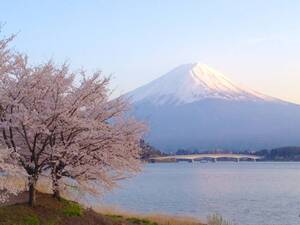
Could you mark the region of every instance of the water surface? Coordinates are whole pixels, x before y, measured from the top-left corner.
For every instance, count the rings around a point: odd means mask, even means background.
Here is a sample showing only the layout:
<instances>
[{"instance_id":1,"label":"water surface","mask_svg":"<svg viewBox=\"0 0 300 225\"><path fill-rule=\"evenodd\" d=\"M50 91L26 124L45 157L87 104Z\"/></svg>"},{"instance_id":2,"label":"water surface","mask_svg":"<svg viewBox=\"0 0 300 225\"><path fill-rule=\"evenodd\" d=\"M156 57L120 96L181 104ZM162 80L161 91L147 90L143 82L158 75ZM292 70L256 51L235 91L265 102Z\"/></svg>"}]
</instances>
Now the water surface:
<instances>
[{"instance_id":1,"label":"water surface","mask_svg":"<svg viewBox=\"0 0 300 225\"><path fill-rule=\"evenodd\" d=\"M180 163L165 163L147 164L143 172L134 178L123 182L121 189L117 189L112 193L107 194L104 198L104 204L116 205L127 210L144 213L162 213L180 215L187 215L199 218L204 218L213 213L218 213L240 225L300 225L300 163L283 163L243 162L239 163L229 162L207 163L190 163L182 162Z\"/></svg>"}]
</instances>

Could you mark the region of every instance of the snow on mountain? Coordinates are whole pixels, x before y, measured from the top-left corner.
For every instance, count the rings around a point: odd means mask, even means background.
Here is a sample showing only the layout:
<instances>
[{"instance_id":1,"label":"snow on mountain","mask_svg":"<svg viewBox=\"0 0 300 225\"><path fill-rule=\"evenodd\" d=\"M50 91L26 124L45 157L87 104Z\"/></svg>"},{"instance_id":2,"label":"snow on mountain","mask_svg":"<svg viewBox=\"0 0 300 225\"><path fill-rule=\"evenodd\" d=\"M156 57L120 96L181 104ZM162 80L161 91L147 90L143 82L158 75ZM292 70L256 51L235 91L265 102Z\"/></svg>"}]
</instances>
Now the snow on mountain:
<instances>
[{"instance_id":1,"label":"snow on mountain","mask_svg":"<svg viewBox=\"0 0 300 225\"><path fill-rule=\"evenodd\" d=\"M149 143L166 152L175 151L181 148L203 150L214 149L241 150L250 150L283 146L295 146L300 145L300 106L267 96L232 82L222 74L205 65L199 64L187 64L178 67L159 78L127 94L133 102L133 112L136 117L147 122L150 130L146 138Z\"/></svg>"},{"instance_id":2,"label":"snow on mountain","mask_svg":"<svg viewBox=\"0 0 300 225\"><path fill-rule=\"evenodd\" d=\"M139 88L129 94L132 98L132 102L145 101L150 101L155 104L159 105L168 103L169 104L182 104L189 103L204 99L211 98L230 100L241 100L264 101L275 101L276 99L264 95L236 84L221 73L203 64L197 63L189 64L182 65L146 85Z\"/></svg>"}]
</instances>

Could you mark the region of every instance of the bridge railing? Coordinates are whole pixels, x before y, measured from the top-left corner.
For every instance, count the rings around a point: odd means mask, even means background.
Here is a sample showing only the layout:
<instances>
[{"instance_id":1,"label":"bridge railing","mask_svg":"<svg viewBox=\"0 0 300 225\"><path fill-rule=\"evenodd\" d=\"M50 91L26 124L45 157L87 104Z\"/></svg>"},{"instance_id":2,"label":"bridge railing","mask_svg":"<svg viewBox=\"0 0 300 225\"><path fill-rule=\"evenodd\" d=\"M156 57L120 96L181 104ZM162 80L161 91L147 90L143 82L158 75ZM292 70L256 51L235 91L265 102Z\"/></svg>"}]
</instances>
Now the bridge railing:
<instances>
[{"instance_id":1,"label":"bridge railing","mask_svg":"<svg viewBox=\"0 0 300 225\"><path fill-rule=\"evenodd\" d=\"M258 160L262 159L262 157L254 155L233 154L232 154L195 154L191 155L176 155L172 156L156 157L150 158L150 161L163 161L175 161L173 162L180 161L193 161L209 159L216 161L219 159L233 159L237 161L238 162L241 160L247 160L247 159L255 161Z\"/></svg>"}]
</instances>

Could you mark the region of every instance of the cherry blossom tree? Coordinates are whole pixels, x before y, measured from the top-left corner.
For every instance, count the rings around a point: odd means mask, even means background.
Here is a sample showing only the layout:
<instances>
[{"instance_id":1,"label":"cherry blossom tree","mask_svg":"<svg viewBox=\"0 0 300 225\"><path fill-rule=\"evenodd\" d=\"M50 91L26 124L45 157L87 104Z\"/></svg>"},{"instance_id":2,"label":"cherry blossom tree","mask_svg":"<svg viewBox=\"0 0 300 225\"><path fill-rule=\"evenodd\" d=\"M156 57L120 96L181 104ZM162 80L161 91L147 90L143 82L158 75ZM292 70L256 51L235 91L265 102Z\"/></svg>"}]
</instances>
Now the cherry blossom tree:
<instances>
[{"instance_id":1,"label":"cherry blossom tree","mask_svg":"<svg viewBox=\"0 0 300 225\"><path fill-rule=\"evenodd\" d=\"M91 136L84 133L90 131L82 131L75 142L70 144L62 144L64 145L51 163L54 165L52 168L53 192L55 197L59 197L60 183L60 179L68 177L76 180L78 188L82 191L88 191L96 194L101 192L100 186L107 190L109 190L115 186L117 181L126 177L133 173L138 172L140 168L140 152L139 139L145 128L134 120L130 121L117 122L120 124L107 125L107 127L95 135Z\"/></svg>"},{"instance_id":2,"label":"cherry blossom tree","mask_svg":"<svg viewBox=\"0 0 300 225\"><path fill-rule=\"evenodd\" d=\"M26 190L25 184L26 180L26 174L16 159L18 156L11 151L11 145L9 149L5 149L1 146L0 153L0 203L7 201L11 195L16 195L21 192ZM9 74L15 71L19 65L21 65L24 59L22 56L12 51L9 47L10 42L14 39L14 35L13 35L6 38L0 39L0 76ZM0 115L3 113L4 109L2 105L0 105ZM2 126L0 127L2 134L7 134L5 133ZM9 142L6 143L10 144ZM3 139L0 140L3 141Z\"/></svg>"},{"instance_id":3,"label":"cherry blossom tree","mask_svg":"<svg viewBox=\"0 0 300 225\"><path fill-rule=\"evenodd\" d=\"M95 193L100 190L100 186L106 189L110 189L115 186L116 181L127 175L138 171L140 164L140 148L139 141L145 130L145 126L141 123L128 116L129 105L127 99L120 97L111 101L107 86L109 83L109 79L101 78L100 73L95 73L91 78L86 78L85 73L82 73L83 78L79 86L74 86L65 97L65 104L64 102L65 113L60 115L59 120L60 124L51 138L53 153L50 161L51 175L53 182L53 192L55 197L59 198L60 183L60 179L66 177L71 178L76 180L78 187L86 191Z\"/></svg>"},{"instance_id":4,"label":"cherry blossom tree","mask_svg":"<svg viewBox=\"0 0 300 225\"><path fill-rule=\"evenodd\" d=\"M51 62L34 67L28 66L26 58L19 56L17 66L11 71L6 71L0 75L0 104L1 108L0 121L0 126L2 130L2 135L1 139L8 149L15 157L17 161L26 171L28 176L29 192L29 204L34 206L35 202L36 183L39 177L39 174L43 172L51 154L51 149L49 137L56 127L56 119L60 112L56 109L57 105L62 104L63 96L59 96L61 90L67 91L73 80L72 75L65 77L65 72L67 68L64 64L60 69Z\"/></svg>"},{"instance_id":5,"label":"cherry blossom tree","mask_svg":"<svg viewBox=\"0 0 300 225\"><path fill-rule=\"evenodd\" d=\"M139 156L140 152L139 141L145 129L144 125L128 116L129 104L125 98L120 97L115 99L111 99L111 92L108 86L110 80L102 76L100 72L96 72L90 75L83 71L72 73L66 64L59 66L50 61L36 66L29 66L26 56L10 51L8 45L12 38L0 40L0 125L1 133L0 140L6 148L2 158L0 169L10 169L13 173L16 169L25 171L23 178L28 178L29 204L34 207L36 200L36 184L41 174L52 177L54 196L59 197L60 183L61 178L72 178L82 190L96 192L101 186L108 190L115 185L117 180L139 170L140 166ZM83 79L75 82L75 77Z\"/></svg>"}]
</instances>

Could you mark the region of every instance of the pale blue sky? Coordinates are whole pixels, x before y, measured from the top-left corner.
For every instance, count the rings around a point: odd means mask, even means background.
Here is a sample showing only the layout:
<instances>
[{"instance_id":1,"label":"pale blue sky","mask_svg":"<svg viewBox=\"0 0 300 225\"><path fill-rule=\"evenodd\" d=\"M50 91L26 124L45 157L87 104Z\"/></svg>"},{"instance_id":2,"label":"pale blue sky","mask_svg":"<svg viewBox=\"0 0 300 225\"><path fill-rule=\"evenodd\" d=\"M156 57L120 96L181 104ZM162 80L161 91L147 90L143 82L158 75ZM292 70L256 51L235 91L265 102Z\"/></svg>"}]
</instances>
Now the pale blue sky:
<instances>
[{"instance_id":1,"label":"pale blue sky","mask_svg":"<svg viewBox=\"0 0 300 225\"><path fill-rule=\"evenodd\" d=\"M295 102L300 103L300 1L277 1L273 0L257 1L249 1L177 0L109 0L105 1L97 0L63 0L34 0L9 0L1 2L0 21L6 23L3 30L4 34L19 33L14 43L15 48L30 55L31 61L35 63L52 58L59 62L68 60L74 68L84 67L90 70L101 69L106 75L113 73L113 85L120 94L153 80L178 65L191 62L203 62L221 71L234 80L264 93Z\"/></svg>"}]
</instances>

